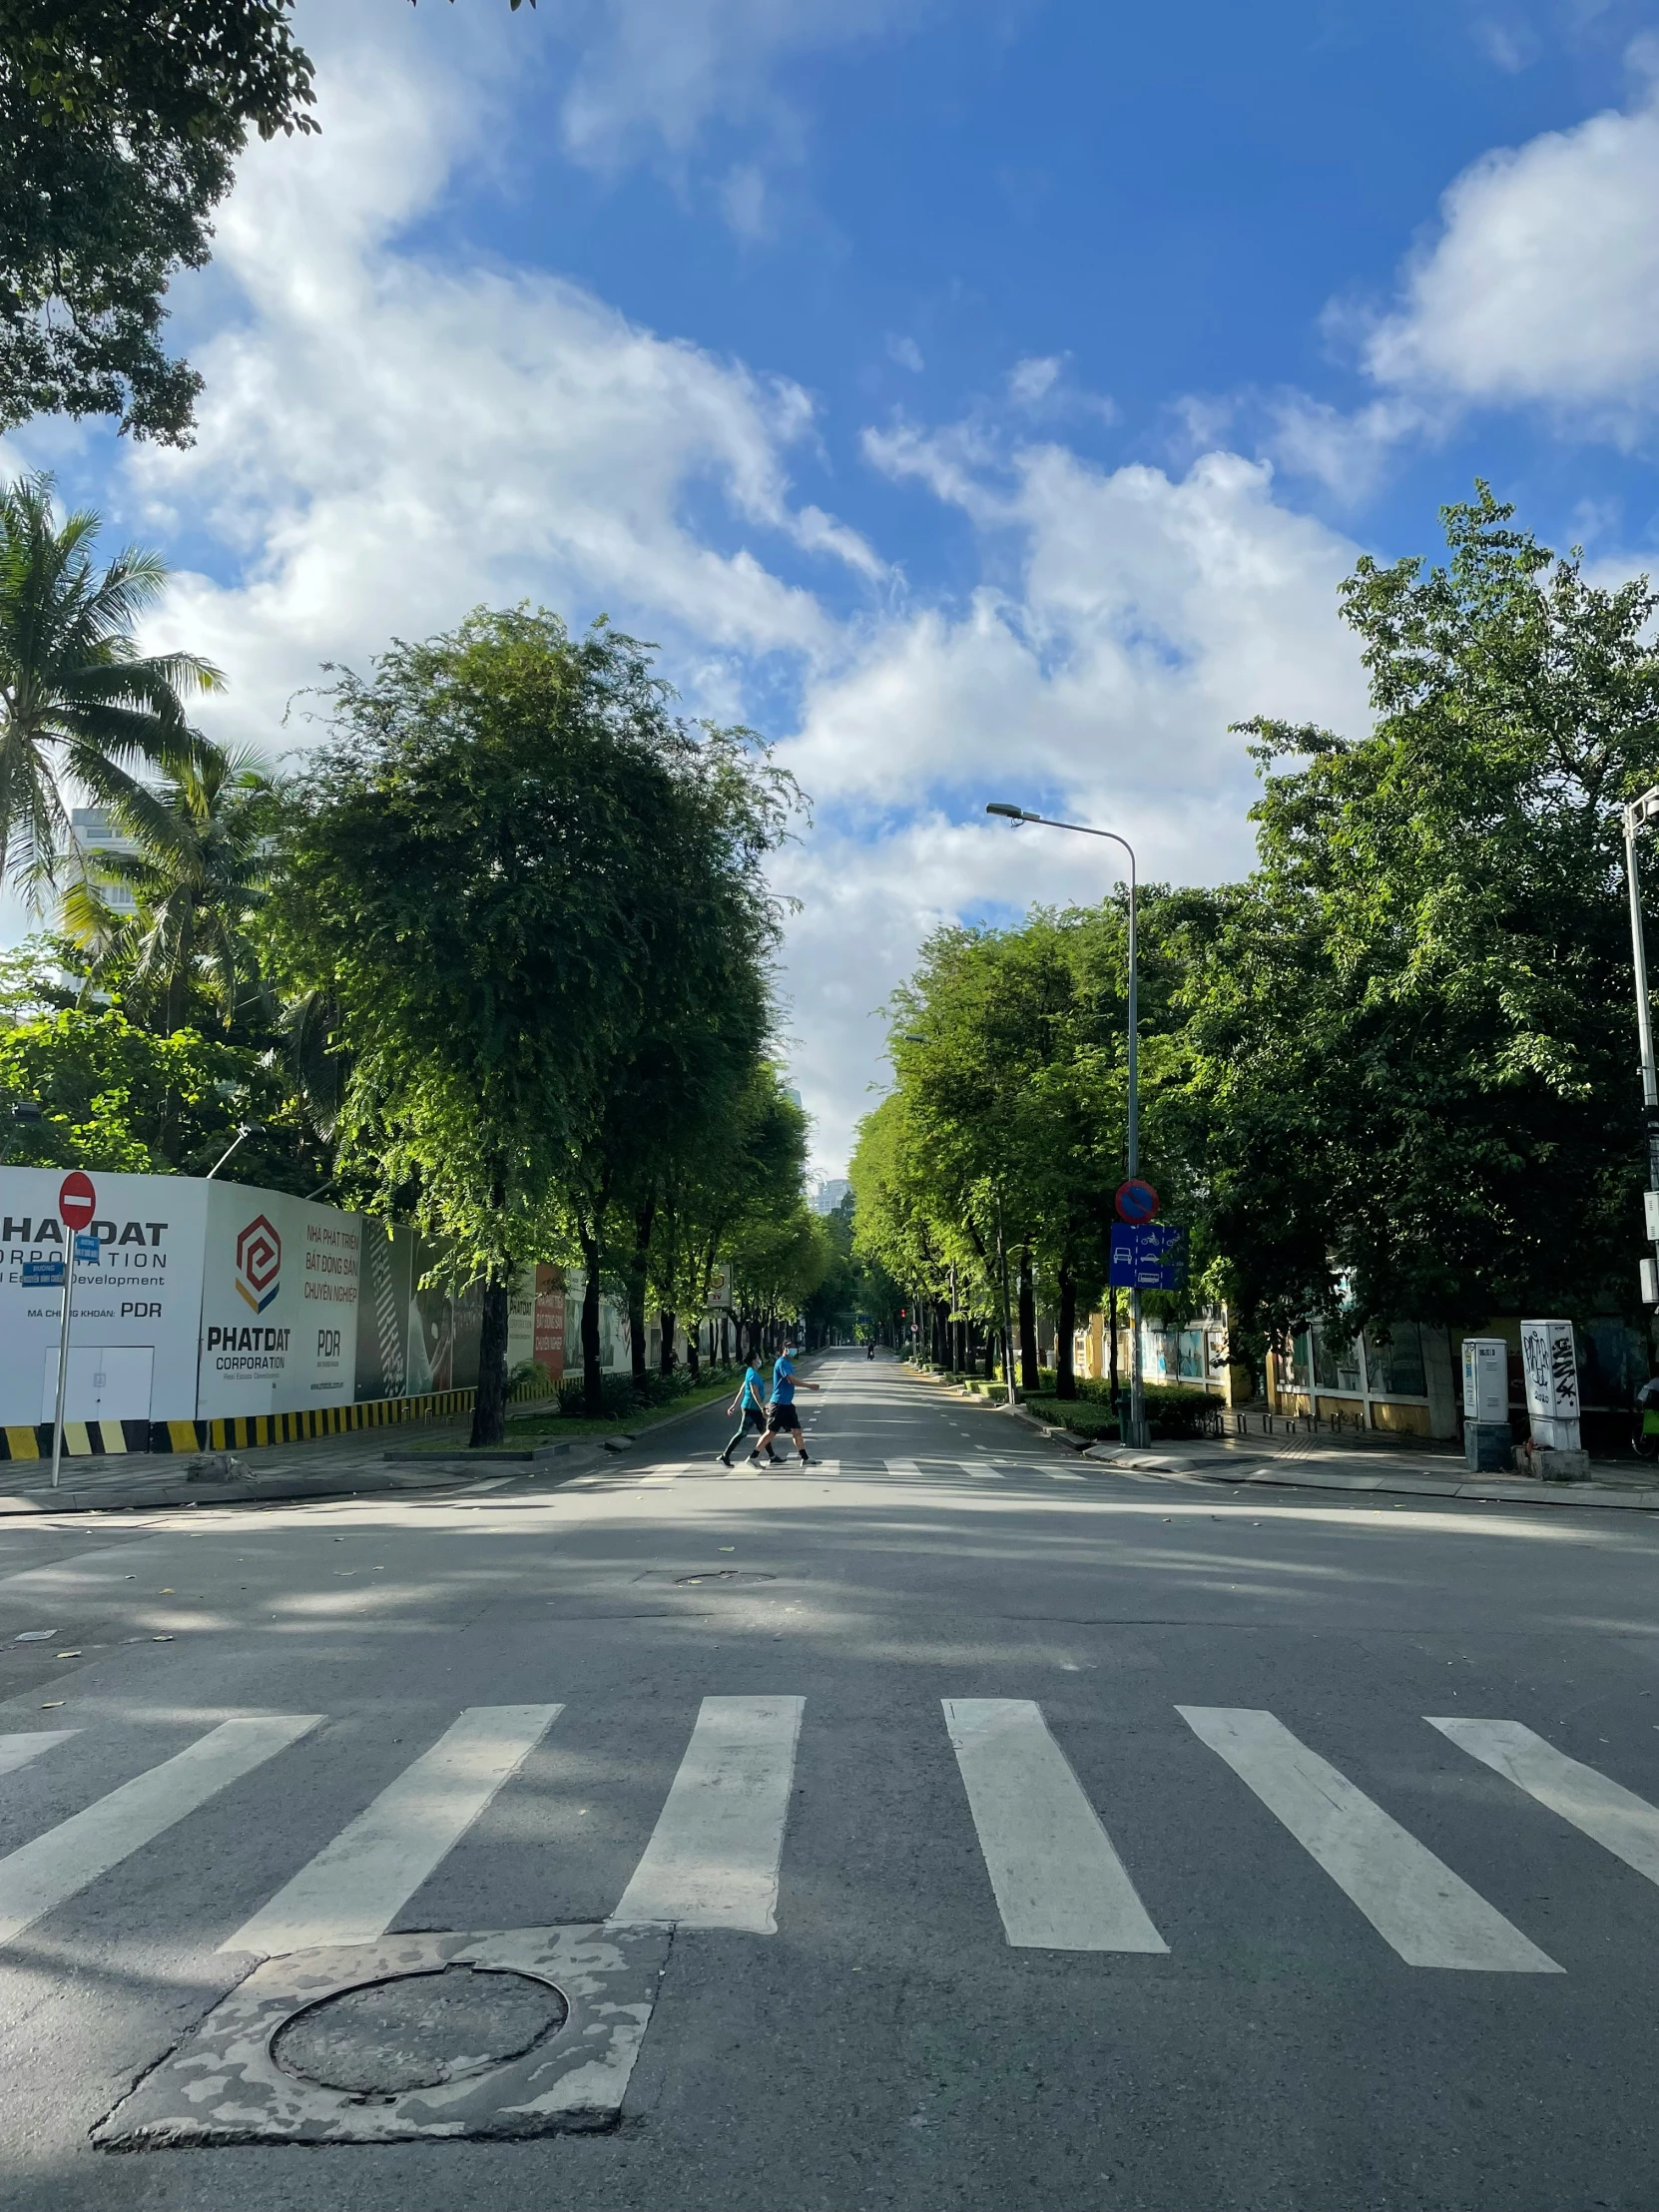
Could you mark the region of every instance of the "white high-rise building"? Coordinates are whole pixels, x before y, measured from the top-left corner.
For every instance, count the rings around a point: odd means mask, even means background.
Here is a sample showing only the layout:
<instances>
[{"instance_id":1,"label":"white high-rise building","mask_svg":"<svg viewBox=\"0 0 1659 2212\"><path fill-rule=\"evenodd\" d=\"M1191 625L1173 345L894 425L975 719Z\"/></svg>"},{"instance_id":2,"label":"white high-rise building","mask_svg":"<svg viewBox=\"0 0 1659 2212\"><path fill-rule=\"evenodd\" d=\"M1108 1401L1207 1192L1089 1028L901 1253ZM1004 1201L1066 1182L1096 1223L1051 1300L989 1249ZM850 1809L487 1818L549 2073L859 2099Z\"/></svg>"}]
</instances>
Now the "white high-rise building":
<instances>
[{"instance_id":1,"label":"white high-rise building","mask_svg":"<svg viewBox=\"0 0 1659 2212\"><path fill-rule=\"evenodd\" d=\"M815 1211L821 1215L826 1215L834 1210L851 1189L846 1178L833 1178L821 1181L815 1200Z\"/></svg>"}]
</instances>

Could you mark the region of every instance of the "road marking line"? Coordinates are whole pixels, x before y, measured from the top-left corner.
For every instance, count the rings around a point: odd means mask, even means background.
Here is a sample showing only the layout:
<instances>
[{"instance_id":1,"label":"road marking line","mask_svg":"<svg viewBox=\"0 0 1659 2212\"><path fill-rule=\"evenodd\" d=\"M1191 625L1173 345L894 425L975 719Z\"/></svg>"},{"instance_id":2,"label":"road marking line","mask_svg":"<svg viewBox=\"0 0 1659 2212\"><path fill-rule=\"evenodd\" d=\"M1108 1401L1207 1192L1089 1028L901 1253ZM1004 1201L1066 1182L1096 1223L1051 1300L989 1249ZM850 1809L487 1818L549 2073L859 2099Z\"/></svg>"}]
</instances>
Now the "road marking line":
<instances>
[{"instance_id":1,"label":"road marking line","mask_svg":"<svg viewBox=\"0 0 1659 2212\"><path fill-rule=\"evenodd\" d=\"M921 1470L913 1459L903 1458L883 1460L884 1471L890 1475L902 1477L919 1477Z\"/></svg>"},{"instance_id":2,"label":"road marking line","mask_svg":"<svg viewBox=\"0 0 1659 2212\"><path fill-rule=\"evenodd\" d=\"M228 1720L169 1759L130 1780L0 1862L0 1943L8 1943L37 1920L78 1893L231 1785L315 1727L323 1716L263 1716Z\"/></svg>"},{"instance_id":3,"label":"road marking line","mask_svg":"<svg viewBox=\"0 0 1659 2212\"><path fill-rule=\"evenodd\" d=\"M316 1946L370 1942L385 1934L396 1914L479 1817L564 1708L557 1705L471 1707L232 1936L219 1949L272 1955Z\"/></svg>"},{"instance_id":4,"label":"road marking line","mask_svg":"<svg viewBox=\"0 0 1659 2212\"><path fill-rule=\"evenodd\" d=\"M1559 1972L1563 1970L1421 1844L1266 1710L1176 1707L1197 1736L1228 1763L1408 1964L1482 1971Z\"/></svg>"},{"instance_id":5,"label":"road marking line","mask_svg":"<svg viewBox=\"0 0 1659 2212\"><path fill-rule=\"evenodd\" d=\"M647 1848L610 1920L619 1924L650 1923L775 1934L780 1867L804 1703L800 1697L705 1697L689 1744Z\"/></svg>"},{"instance_id":6,"label":"road marking line","mask_svg":"<svg viewBox=\"0 0 1659 2212\"><path fill-rule=\"evenodd\" d=\"M665 1486L673 1482L683 1474L692 1471L688 1462L677 1462L654 1466L642 1472L637 1486Z\"/></svg>"},{"instance_id":7,"label":"road marking line","mask_svg":"<svg viewBox=\"0 0 1659 2212\"><path fill-rule=\"evenodd\" d=\"M1168 1952L1092 1805L1034 1702L998 1699L943 1699L943 1710L984 1860L1009 1945L1083 1951Z\"/></svg>"},{"instance_id":8,"label":"road marking line","mask_svg":"<svg viewBox=\"0 0 1659 2212\"><path fill-rule=\"evenodd\" d=\"M1497 1772L1653 1883L1659 1886L1659 1810L1596 1770L1565 1755L1524 1725L1509 1721L1425 1716L1430 1724L1473 1757Z\"/></svg>"},{"instance_id":9,"label":"road marking line","mask_svg":"<svg viewBox=\"0 0 1659 2212\"><path fill-rule=\"evenodd\" d=\"M60 1743L67 1741L80 1730L73 1729L62 1731L36 1731L0 1735L0 1775L14 1771Z\"/></svg>"},{"instance_id":10,"label":"road marking line","mask_svg":"<svg viewBox=\"0 0 1659 2212\"><path fill-rule=\"evenodd\" d=\"M973 1479L1004 1479L1000 1470L981 1461L957 1460L955 1464Z\"/></svg>"}]
</instances>

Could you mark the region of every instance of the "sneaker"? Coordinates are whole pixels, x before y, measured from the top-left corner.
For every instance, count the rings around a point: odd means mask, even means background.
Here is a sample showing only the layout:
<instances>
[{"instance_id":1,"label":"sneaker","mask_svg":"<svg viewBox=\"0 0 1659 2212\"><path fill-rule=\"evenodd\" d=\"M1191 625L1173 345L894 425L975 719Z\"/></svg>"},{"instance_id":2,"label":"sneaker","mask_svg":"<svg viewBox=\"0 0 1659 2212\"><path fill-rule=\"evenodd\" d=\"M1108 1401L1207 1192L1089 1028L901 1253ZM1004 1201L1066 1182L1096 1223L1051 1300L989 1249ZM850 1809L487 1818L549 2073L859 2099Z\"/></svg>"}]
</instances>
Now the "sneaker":
<instances>
[{"instance_id":1,"label":"sneaker","mask_svg":"<svg viewBox=\"0 0 1659 2212\"><path fill-rule=\"evenodd\" d=\"M729 1469L732 1467L732 1461L728 1454L724 1452L718 1455L721 1463Z\"/></svg>"},{"instance_id":2,"label":"sneaker","mask_svg":"<svg viewBox=\"0 0 1659 2212\"><path fill-rule=\"evenodd\" d=\"M800 1463L804 1465L811 1463L807 1452L803 1449L799 1455Z\"/></svg>"}]
</instances>

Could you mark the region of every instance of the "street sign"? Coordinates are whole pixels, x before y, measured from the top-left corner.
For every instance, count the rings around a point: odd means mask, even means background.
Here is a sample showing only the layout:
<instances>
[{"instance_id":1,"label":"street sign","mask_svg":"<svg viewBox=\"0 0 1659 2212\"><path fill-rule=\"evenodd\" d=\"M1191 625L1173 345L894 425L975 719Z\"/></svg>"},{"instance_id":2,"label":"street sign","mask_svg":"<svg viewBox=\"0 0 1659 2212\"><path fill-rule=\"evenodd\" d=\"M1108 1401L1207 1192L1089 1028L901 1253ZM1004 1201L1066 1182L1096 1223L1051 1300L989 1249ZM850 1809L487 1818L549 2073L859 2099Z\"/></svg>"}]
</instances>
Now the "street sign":
<instances>
[{"instance_id":1,"label":"street sign","mask_svg":"<svg viewBox=\"0 0 1659 2212\"><path fill-rule=\"evenodd\" d=\"M1185 1231L1173 1224L1119 1224L1112 1232L1110 1246L1109 1285L1113 1288L1173 1291L1183 1287L1186 1276Z\"/></svg>"},{"instance_id":2,"label":"street sign","mask_svg":"<svg viewBox=\"0 0 1659 2212\"><path fill-rule=\"evenodd\" d=\"M33 1288L62 1287L64 1276L64 1261L55 1258L50 1260L25 1262L21 1270L21 1281L24 1287Z\"/></svg>"},{"instance_id":3,"label":"street sign","mask_svg":"<svg viewBox=\"0 0 1659 2212\"><path fill-rule=\"evenodd\" d=\"M79 1264L100 1265L101 1241L95 1233L77 1233L75 1237L75 1258Z\"/></svg>"},{"instance_id":4,"label":"street sign","mask_svg":"<svg viewBox=\"0 0 1659 2212\"><path fill-rule=\"evenodd\" d=\"M60 1187L59 1198L60 1216L65 1226L78 1231L87 1229L96 1210L96 1192L92 1181L83 1171L70 1172Z\"/></svg>"},{"instance_id":5,"label":"street sign","mask_svg":"<svg viewBox=\"0 0 1659 2212\"><path fill-rule=\"evenodd\" d=\"M1154 1221L1159 1211L1160 1203L1157 1192L1149 1183L1139 1178L1131 1178L1118 1188L1116 1195L1116 1208L1119 1220L1132 1224L1147 1224Z\"/></svg>"}]
</instances>

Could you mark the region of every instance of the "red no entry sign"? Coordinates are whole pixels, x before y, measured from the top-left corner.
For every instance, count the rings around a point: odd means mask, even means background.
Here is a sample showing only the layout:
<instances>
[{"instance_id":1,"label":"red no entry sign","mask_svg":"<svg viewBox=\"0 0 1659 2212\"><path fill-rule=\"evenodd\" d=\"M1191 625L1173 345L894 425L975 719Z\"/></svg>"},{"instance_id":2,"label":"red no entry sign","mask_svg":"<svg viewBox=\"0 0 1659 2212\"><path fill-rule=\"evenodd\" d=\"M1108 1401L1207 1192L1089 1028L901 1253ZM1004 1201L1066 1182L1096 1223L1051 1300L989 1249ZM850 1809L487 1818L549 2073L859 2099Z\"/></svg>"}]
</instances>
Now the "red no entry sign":
<instances>
[{"instance_id":1,"label":"red no entry sign","mask_svg":"<svg viewBox=\"0 0 1659 2212\"><path fill-rule=\"evenodd\" d=\"M1157 1192L1148 1182L1135 1177L1125 1182L1116 1192L1116 1207L1119 1218L1127 1223L1144 1224L1152 1222L1159 1212L1160 1202Z\"/></svg>"},{"instance_id":2,"label":"red no entry sign","mask_svg":"<svg viewBox=\"0 0 1659 2212\"><path fill-rule=\"evenodd\" d=\"M74 1171L65 1178L60 1188L59 1199L60 1216L66 1227L78 1231L83 1230L91 1223L96 1207L96 1192L92 1181L83 1171Z\"/></svg>"}]
</instances>

